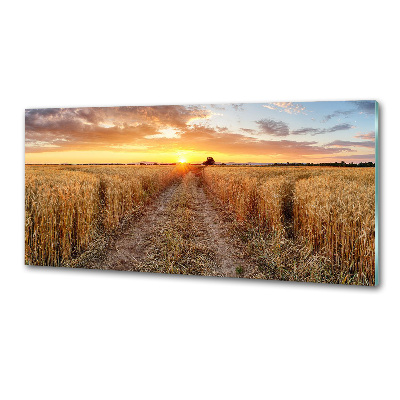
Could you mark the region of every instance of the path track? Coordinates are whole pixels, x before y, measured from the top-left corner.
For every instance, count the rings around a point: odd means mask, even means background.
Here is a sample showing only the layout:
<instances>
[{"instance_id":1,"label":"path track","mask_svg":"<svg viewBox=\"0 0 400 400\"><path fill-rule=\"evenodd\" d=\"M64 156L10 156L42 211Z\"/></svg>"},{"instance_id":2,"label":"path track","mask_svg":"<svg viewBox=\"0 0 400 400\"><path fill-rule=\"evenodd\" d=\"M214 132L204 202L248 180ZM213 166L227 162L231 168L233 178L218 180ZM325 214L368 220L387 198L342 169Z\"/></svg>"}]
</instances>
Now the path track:
<instances>
[{"instance_id":1,"label":"path track","mask_svg":"<svg viewBox=\"0 0 400 400\"><path fill-rule=\"evenodd\" d=\"M207 276L210 270L214 271L213 275L232 277L237 276L236 269L240 267L244 268L245 264L240 246L229 232L229 228L206 195L201 178L189 173L187 177L180 183L170 186L150 205L141 218L133 223L116 238L112 241L102 260L98 260L91 268L144 271L157 271L156 264L165 265L165 258L171 258L165 248L160 251L159 243L170 240L170 236L175 234L172 229L179 230L179 216L184 212L190 213L189 226L184 227L190 229L190 235L183 234L187 243L182 247L183 251L196 249L195 254L199 253L204 267L200 273ZM183 206L179 203L183 195L191 200ZM145 266L149 264L153 265L151 269ZM160 268L159 272L167 272Z\"/></svg>"},{"instance_id":2,"label":"path track","mask_svg":"<svg viewBox=\"0 0 400 400\"><path fill-rule=\"evenodd\" d=\"M150 236L158 227L163 225L168 217L167 206L180 184L173 184L164 191L147 209L142 217L138 220L130 224L123 233L118 236L109 246L106 256L90 268L112 269L119 270L130 270L132 266L142 263L147 255L146 249L148 246L148 240Z\"/></svg>"},{"instance_id":3,"label":"path track","mask_svg":"<svg viewBox=\"0 0 400 400\"><path fill-rule=\"evenodd\" d=\"M237 244L230 233L228 228L217 211L213 206L206 194L202 184L200 183L196 188L196 192L194 209L197 216L197 223L202 231L204 231L207 238L207 243L210 250L214 253L218 270L223 276L236 277L236 268L242 267L243 262L238 253Z\"/></svg>"}]
</instances>

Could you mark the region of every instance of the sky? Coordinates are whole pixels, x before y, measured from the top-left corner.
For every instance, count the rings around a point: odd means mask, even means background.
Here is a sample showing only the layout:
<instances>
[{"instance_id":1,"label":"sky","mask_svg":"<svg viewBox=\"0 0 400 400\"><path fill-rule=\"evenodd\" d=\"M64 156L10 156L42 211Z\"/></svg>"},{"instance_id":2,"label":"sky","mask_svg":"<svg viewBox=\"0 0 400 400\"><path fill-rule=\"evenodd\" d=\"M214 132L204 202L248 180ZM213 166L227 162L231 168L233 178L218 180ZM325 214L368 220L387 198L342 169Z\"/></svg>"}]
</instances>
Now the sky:
<instances>
[{"instance_id":1,"label":"sky","mask_svg":"<svg viewBox=\"0 0 400 400\"><path fill-rule=\"evenodd\" d=\"M184 162L199 163L212 156L216 162L261 163L290 162L375 162L375 101L337 101L333 102L283 102L188 105L105 107L30 109L25 111L25 162L29 164L64 163L131 163L143 161L152 162Z\"/></svg>"}]
</instances>

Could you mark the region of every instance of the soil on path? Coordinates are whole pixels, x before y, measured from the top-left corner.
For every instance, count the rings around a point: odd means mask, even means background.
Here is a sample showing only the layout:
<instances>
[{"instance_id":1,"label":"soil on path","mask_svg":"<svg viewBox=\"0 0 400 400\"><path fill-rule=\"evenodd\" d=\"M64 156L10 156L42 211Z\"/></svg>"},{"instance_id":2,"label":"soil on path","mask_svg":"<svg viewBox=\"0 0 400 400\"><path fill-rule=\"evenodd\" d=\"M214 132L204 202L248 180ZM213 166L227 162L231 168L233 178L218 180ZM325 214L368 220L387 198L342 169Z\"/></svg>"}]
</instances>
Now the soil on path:
<instances>
[{"instance_id":1,"label":"soil on path","mask_svg":"<svg viewBox=\"0 0 400 400\"><path fill-rule=\"evenodd\" d=\"M230 233L228 225L223 220L205 193L202 180L190 172L181 183L175 184L165 190L147 209L141 218L129 226L111 242L103 257L89 267L91 268L162 272L171 272L164 267L157 269L157 265L166 265L166 259L171 257L169 247L165 246L160 250L160 243L168 241L177 233L177 245L181 247L182 259L185 260L185 254L193 250L193 255L202 259L193 270L195 274L236 277L238 270L242 272L246 264L240 244ZM180 229L180 220L182 213L191 217L183 221L187 224L184 229ZM183 195L189 200L182 206ZM186 235L185 232L178 232L190 229L190 234ZM192 273L189 268L188 272L172 272L174 273ZM182 241L187 242L182 246Z\"/></svg>"},{"instance_id":2,"label":"soil on path","mask_svg":"<svg viewBox=\"0 0 400 400\"><path fill-rule=\"evenodd\" d=\"M237 276L236 270L244 267L245 262L244 257L240 250L239 243L231 234L228 227L207 196L203 186L200 182L196 187L196 192L194 208L197 216L197 222L201 230L205 232L207 238L208 246L215 255L215 259L218 270L222 276L233 277Z\"/></svg>"},{"instance_id":3,"label":"soil on path","mask_svg":"<svg viewBox=\"0 0 400 400\"><path fill-rule=\"evenodd\" d=\"M109 245L105 256L90 266L90 268L101 269L130 270L132 266L142 263L147 255L146 249L148 245L149 236L161 225L165 223L168 216L167 207L180 184L174 184L163 191L159 196L146 210L143 216L138 220L134 221L119 235Z\"/></svg>"}]
</instances>

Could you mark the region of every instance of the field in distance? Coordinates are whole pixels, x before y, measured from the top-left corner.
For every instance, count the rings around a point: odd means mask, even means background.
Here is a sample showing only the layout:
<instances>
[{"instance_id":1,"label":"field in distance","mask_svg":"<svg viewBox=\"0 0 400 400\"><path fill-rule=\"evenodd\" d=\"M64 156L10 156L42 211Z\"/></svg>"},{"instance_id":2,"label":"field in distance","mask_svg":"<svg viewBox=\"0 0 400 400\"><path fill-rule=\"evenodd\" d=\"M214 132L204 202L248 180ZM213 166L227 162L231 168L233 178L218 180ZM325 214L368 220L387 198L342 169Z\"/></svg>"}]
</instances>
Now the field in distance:
<instances>
[{"instance_id":1,"label":"field in distance","mask_svg":"<svg viewBox=\"0 0 400 400\"><path fill-rule=\"evenodd\" d=\"M44 265L219 276L367 285L375 285L375 168L193 166L186 164L168 166L26 166L25 191L25 262L29 265Z\"/></svg>"}]
</instances>

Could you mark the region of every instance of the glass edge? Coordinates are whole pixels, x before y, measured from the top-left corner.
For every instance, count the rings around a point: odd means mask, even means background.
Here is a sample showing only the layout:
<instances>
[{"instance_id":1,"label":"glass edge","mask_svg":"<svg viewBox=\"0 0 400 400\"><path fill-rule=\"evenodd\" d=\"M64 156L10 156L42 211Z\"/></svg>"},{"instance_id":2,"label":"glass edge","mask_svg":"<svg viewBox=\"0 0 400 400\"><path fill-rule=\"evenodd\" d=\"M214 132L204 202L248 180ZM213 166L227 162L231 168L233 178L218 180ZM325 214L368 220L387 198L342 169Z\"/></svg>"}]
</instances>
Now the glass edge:
<instances>
[{"instance_id":1,"label":"glass edge","mask_svg":"<svg viewBox=\"0 0 400 400\"><path fill-rule=\"evenodd\" d=\"M375 286L379 285L379 242L378 238L379 232L379 173L380 171L379 156L379 104L376 100L375 103L375 208L376 212L375 221Z\"/></svg>"}]
</instances>

